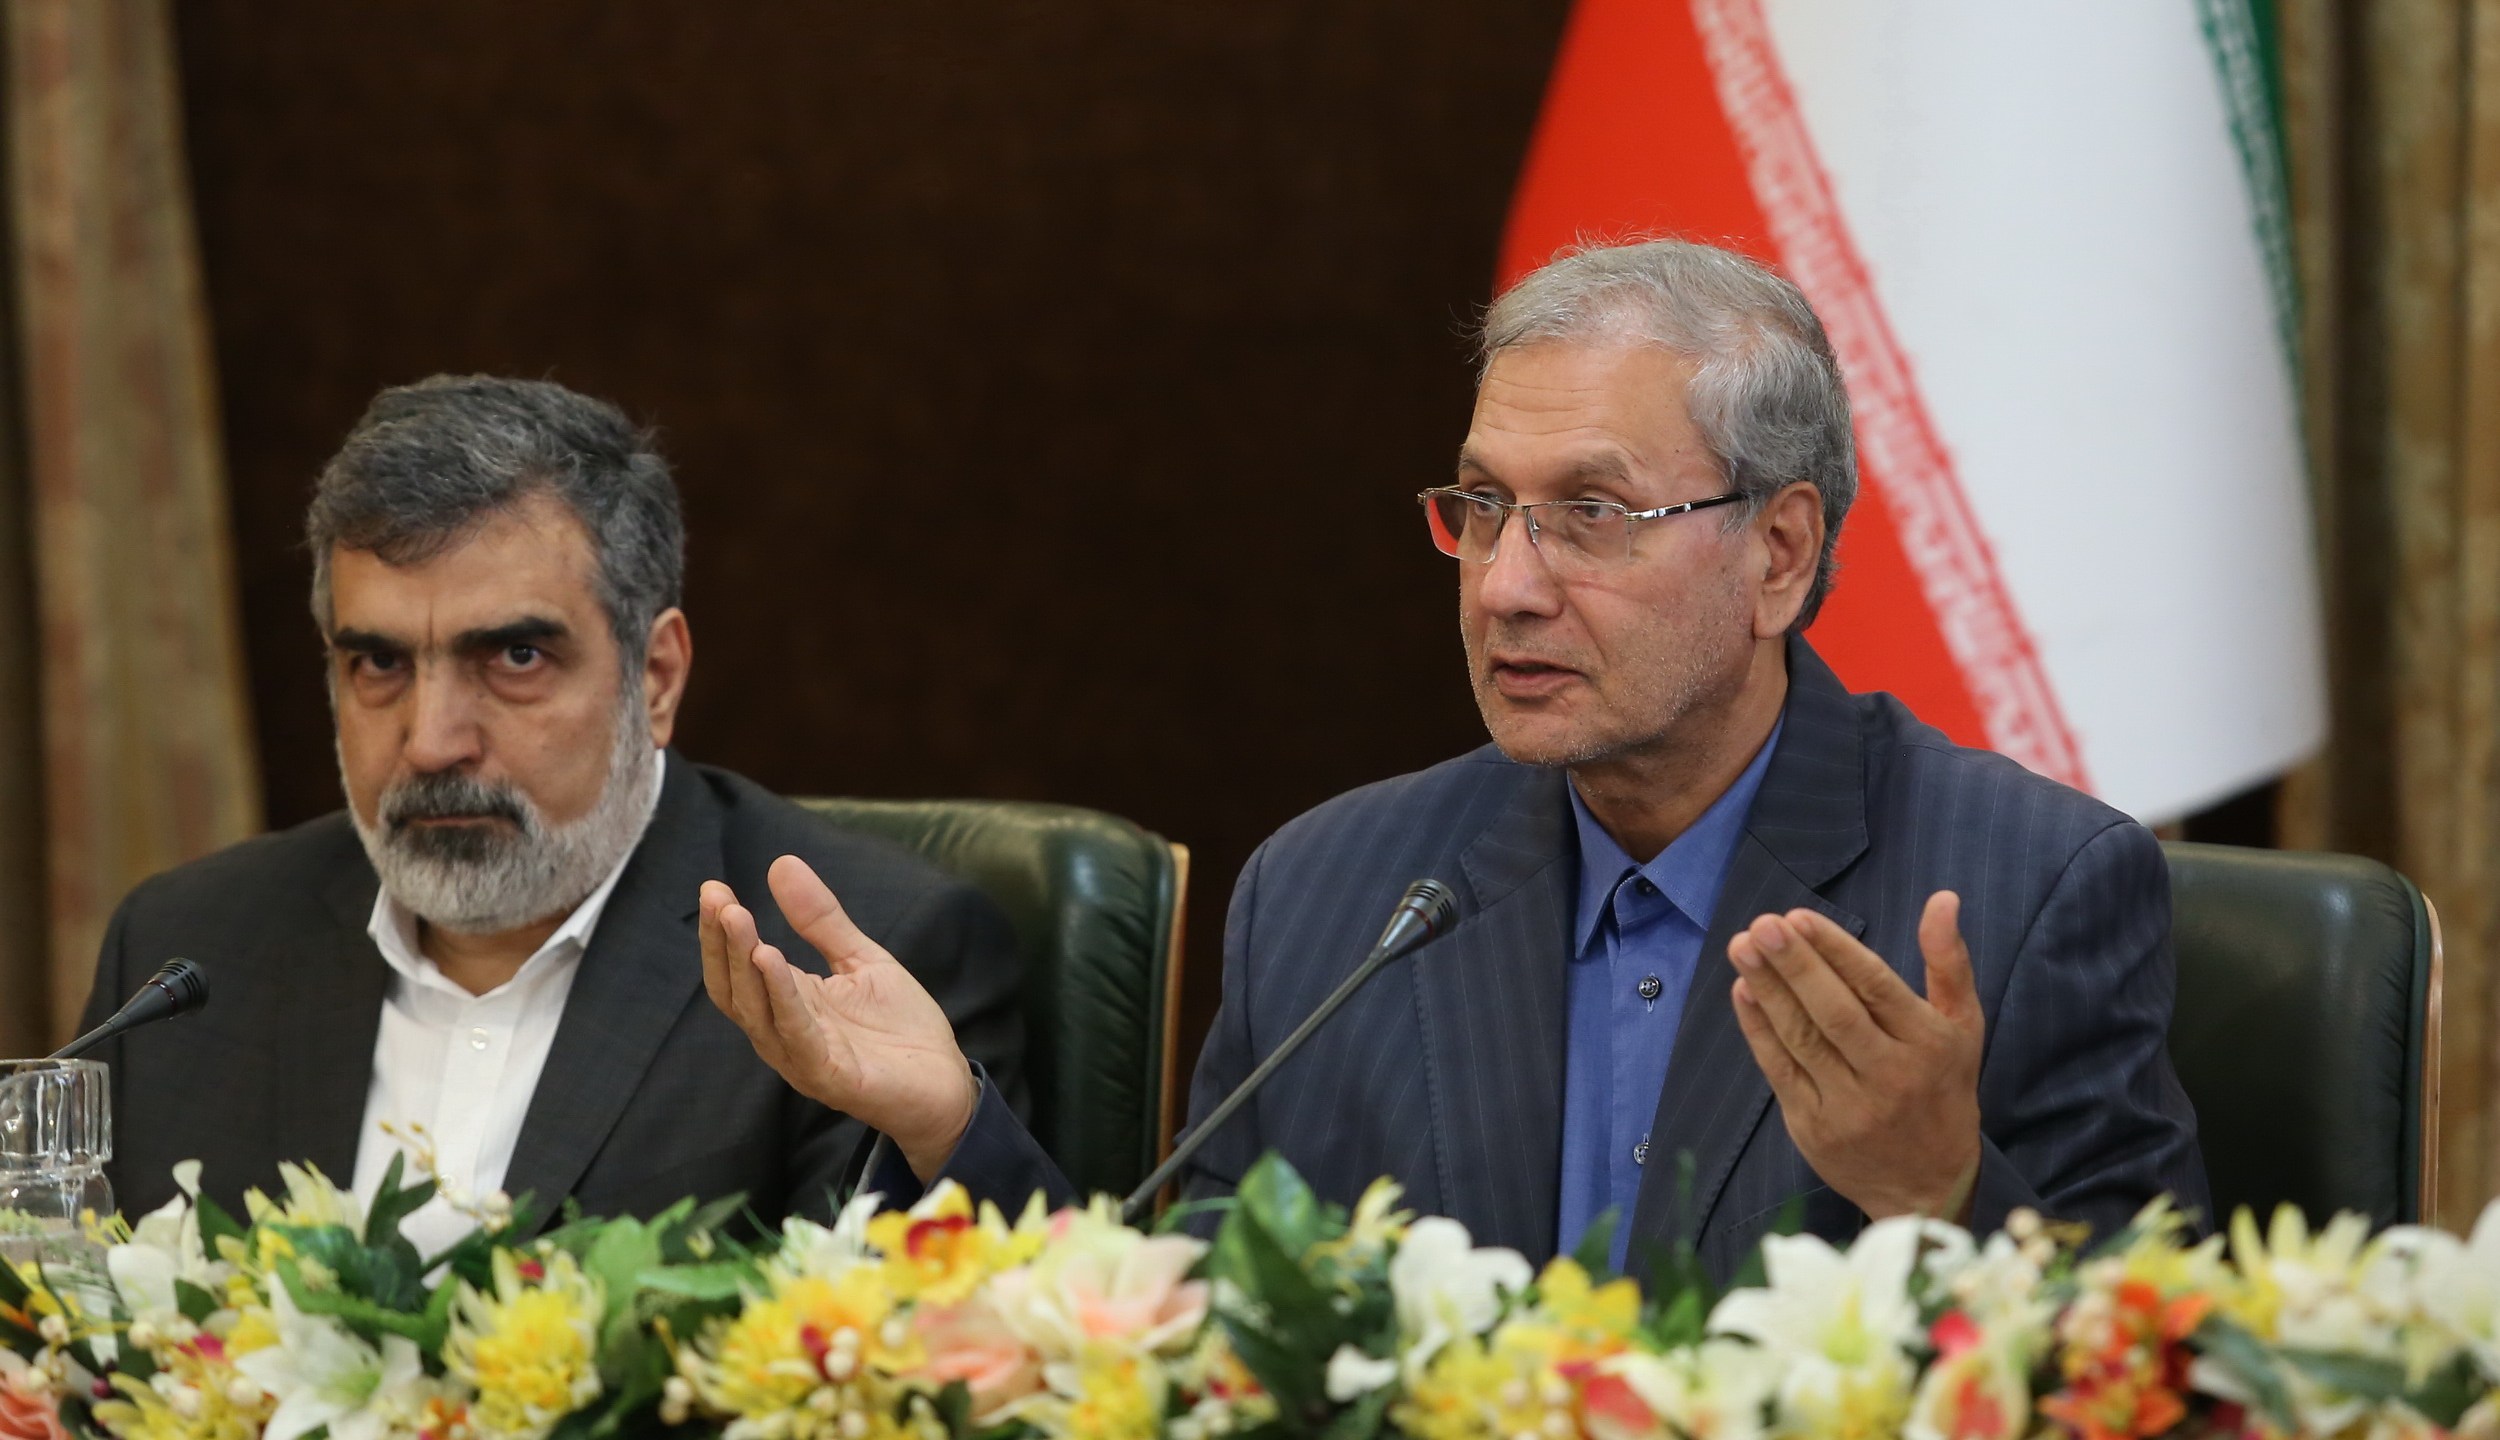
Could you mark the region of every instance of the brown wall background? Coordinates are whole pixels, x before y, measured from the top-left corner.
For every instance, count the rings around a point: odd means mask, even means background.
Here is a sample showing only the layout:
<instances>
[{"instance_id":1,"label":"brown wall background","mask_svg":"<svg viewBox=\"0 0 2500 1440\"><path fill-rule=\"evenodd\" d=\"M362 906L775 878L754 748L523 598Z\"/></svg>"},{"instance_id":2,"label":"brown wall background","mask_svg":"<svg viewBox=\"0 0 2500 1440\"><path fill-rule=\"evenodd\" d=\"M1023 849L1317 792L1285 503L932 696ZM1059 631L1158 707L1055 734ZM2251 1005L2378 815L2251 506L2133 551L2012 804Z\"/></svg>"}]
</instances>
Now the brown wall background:
<instances>
[{"instance_id":1,"label":"brown wall background","mask_svg":"<svg viewBox=\"0 0 2500 1440\"><path fill-rule=\"evenodd\" d=\"M1462 325L1487 298L1496 240L1566 4L1441 0L1175 5L1154 0L880 7L729 0L430 0L426 3L184 0L177 13L193 180L223 398L248 653L270 824L291 824L336 807L338 792L297 526L311 477L374 389L440 370L542 375L615 400L662 432L687 502L696 673L680 745L789 793L1030 797L1112 809L1194 847L1192 1019L1211 1011L1223 903L1249 849L1281 822L1343 788L1427 764L1482 741L1458 659L1448 562L1430 552L1409 495L1445 475L1470 402Z\"/></svg>"}]
</instances>

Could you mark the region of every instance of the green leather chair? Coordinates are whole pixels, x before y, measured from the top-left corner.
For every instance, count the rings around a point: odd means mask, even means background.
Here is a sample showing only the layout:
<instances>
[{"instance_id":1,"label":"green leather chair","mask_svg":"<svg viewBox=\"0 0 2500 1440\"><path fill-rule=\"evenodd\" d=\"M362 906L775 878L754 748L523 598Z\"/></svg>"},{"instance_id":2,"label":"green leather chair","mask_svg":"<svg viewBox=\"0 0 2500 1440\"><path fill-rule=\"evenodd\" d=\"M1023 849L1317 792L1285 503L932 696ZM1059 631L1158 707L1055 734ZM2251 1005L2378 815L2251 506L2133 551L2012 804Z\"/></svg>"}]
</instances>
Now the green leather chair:
<instances>
[{"instance_id":1,"label":"green leather chair","mask_svg":"<svg viewBox=\"0 0 2500 1440\"><path fill-rule=\"evenodd\" d=\"M2242 1205L2264 1222L2281 1201L2296 1203L2315 1224L2344 1209L2366 1213L2377 1225L2424 1220L2436 1198L2442 958L2436 913L2412 882L2383 864L2355 857L2175 842L2165 845L2172 875L2178 987L2170 1050L2197 1117L2219 1227Z\"/></svg>"},{"instance_id":2,"label":"green leather chair","mask_svg":"<svg viewBox=\"0 0 2500 1440\"><path fill-rule=\"evenodd\" d=\"M1116 816L1075 807L1004 801L905 801L810 799L801 802L844 827L897 842L990 895L1016 929L1029 968L1023 992L1034 1133L1073 1183L1087 1193L1127 1194L1158 1162L1176 1126L1178 999L1188 862L1187 850Z\"/></svg>"}]
</instances>

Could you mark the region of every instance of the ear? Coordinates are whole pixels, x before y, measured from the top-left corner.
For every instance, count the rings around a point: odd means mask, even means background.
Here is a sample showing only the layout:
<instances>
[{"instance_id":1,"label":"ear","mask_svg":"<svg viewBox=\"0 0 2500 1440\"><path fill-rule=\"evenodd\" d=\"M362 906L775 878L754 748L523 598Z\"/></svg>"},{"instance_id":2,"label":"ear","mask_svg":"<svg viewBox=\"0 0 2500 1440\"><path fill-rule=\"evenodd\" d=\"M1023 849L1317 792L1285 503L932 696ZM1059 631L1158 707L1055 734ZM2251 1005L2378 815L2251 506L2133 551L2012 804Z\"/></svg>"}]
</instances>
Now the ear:
<instances>
[{"instance_id":1,"label":"ear","mask_svg":"<svg viewBox=\"0 0 2500 1440\"><path fill-rule=\"evenodd\" d=\"M655 745L664 748L672 742L674 725L691 667L692 657L690 628L683 611L673 606L655 618L647 639L645 664L642 680L646 708Z\"/></svg>"},{"instance_id":2,"label":"ear","mask_svg":"<svg viewBox=\"0 0 2500 1440\"><path fill-rule=\"evenodd\" d=\"M1820 488L1809 482L1795 482L1779 491L1756 518L1753 525L1760 580L1755 592L1754 634L1761 640L1786 635L1804 609L1819 566L1825 532Z\"/></svg>"}]
</instances>

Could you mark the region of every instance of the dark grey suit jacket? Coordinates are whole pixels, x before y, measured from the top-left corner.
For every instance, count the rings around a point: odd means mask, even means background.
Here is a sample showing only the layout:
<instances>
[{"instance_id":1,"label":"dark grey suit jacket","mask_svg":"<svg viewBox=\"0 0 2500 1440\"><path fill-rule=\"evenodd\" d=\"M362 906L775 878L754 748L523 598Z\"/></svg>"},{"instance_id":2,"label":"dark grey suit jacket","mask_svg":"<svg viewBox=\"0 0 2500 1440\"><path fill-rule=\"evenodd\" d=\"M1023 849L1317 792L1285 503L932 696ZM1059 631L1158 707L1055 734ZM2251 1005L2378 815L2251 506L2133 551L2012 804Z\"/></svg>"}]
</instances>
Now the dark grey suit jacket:
<instances>
[{"instance_id":1,"label":"dark grey suit jacket","mask_svg":"<svg viewBox=\"0 0 2500 1440\"><path fill-rule=\"evenodd\" d=\"M752 902L764 935L798 963L822 967L769 903L764 872L783 853L798 854L825 876L857 923L906 963L944 1006L969 1050L1021 1101L1020 957L1006 918L981 894L892 845L851 834L729 772L694 765L672 752L655 815L592 933L519 1138L505 1188L534 1196L542 1220L570 1199L592 1215L649 1214L682 1198L745 1194L760 1218L827 1213L861 1143L864 1127L791 1091L703 994L696 922L699 884L722 878ZM233 1207L246 1187L276 1188L280 1160L312 1161L342 1185L351 1179L385 990L392 973L365 932L379 883L344 812L241 844L144 882L119 907L104 942L86 1019L96 1023L171 955L186 955L208 966L213 996L203 1012L138 1031L96 1053L113 1067L117 1149L110 1175L125 1213L139 1214L171 1197L170 1167L188 1157L204 1161L206 1190Z\"/></svg>"},{"instance_id":2,"label":"dark grey suit jacket","mask_svg":"<svg viewBox=\"0 0 2500 1440\"><path fill-rule=\"evenodd\" d=\"M1730 1274L1794 1196L1809 1231L1843 1239L1865 1218L1816 1179L1793 1144L1733 1016L1727 942L1758 914L1806 906L1830 916L1922 987L1916 925L1933 891L1957 890L1988 1027L1980 1094L1985 1141L1973 1225L1992 1230L2018 1205L2113 1230L2158 1191L2200 1208L2208 1203L2191 1110L2166 1055L2174 983L2166 867L2152 835L2124 815L1989 752L1958 748L1887 695L1851 696L1805 642L1791 641L1786 725L1724 882L1661 1094L1618 1097L1655 1110L1650 1166L1631 1223L1634 1258L1688 1236L1714 1274ZM1255 853L1239 881L1229 916L1221 1006L1195 1079L1192 1118L1211 1108L1358 963L1407 884L1428 875L1454 885L1462 908L1452 933L1376 978L1201 1154L1186 1190L1224 1194L1263 1150L1279 1150L1326 1198L1349 1204L1375 1176L1395 1176L1414 1208L1463 1220L1481 1242L1545 1257L1556 1249L1568 962L1578 853L1563 773L1513 764L1489 748L1339 797L1288 824ZM985 1105L947 1172L1002 1199L1057 1180L1002 1105ZM1692 1184L1679 1195L1677 1156L1690 1156Z\"/></svg>"}]
</instances>

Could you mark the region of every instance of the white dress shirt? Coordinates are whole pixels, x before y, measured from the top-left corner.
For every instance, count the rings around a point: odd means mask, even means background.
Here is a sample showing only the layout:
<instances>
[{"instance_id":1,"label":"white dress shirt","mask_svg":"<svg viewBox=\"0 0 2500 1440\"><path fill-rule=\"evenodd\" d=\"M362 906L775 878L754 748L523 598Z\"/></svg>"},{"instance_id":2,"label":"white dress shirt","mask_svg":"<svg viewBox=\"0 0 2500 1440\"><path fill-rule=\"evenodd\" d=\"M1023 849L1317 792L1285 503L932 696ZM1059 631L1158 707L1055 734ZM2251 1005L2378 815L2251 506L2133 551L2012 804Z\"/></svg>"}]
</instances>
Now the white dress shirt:
<instances>
[{"instance_id":1,"label":"white dress shirt","mask_svg":"<svg viewBox=\"0 0 2500 1440\"><path fill-rule=\"evenodd\" d=\"M418 946L416 920L385 891L378 893L367 930L392 971L383 1006L354 1171L354 1193L369 1208L392 1157L407 1148L407 1128L421 1125L433 1151L436 1177L447 1190L474 1201L502 1188L531 1099L552 1045L574 977L597 922L634 851L625 857L505 984L476 996L446 977ZM422 1254L431 1256L455 1241L475 1224L439 1194L404 1223L402 1230ZM664 752L655 749L651 806L643 818L646 829L664 776ZM383 1131L386 1122L404 1132L398 1139Z\"/></svg>"}]
</instances>

